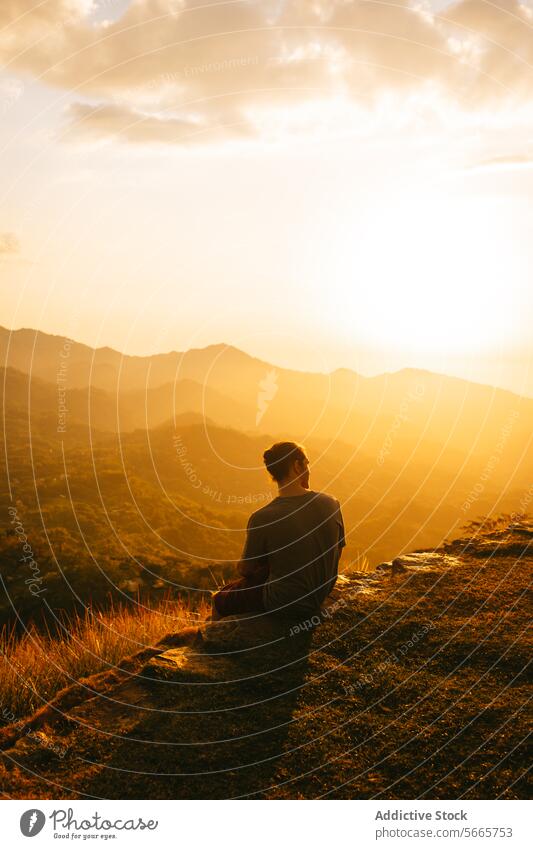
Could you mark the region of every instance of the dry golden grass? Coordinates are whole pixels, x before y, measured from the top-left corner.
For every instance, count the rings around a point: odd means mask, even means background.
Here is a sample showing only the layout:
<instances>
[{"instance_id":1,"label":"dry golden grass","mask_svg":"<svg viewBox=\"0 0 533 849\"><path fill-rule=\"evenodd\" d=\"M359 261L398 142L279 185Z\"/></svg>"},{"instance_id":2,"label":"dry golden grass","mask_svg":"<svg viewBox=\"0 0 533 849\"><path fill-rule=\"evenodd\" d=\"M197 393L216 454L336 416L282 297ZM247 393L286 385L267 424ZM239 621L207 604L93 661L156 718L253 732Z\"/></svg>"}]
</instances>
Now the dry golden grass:
<instances>
[{"instance_id":1,"label":"dry golden grass","mask_svg":"<svg viewBox=\"0 0 533 849\"><path fill-rule=\"evenodd\" d=\"M339 573L348 576L355 572L371 572L373 570L368 557L364 554L357 554L349 560L346 558L341 559L339 566Z\"/></svg>"},{"instance_id":2,"label":"dry golden grass","mask_svg":"<svg viewBox=\"0 0 533 849\"><path fill-rule=\"evenodd\" d=\"M61 623L62 635L40 632L32 625L22 636L4 628L0 634L0 706L3 723L16 722L46 704L60 689L85 677L117 665L124 657L134 654L155 643L167 634L200 621L210 612L205 600L194 608L185 600L175 602L165 601L154 607L138 604L135 608L120 606L94 612L88 609L83 615L66 619Z\"/></svg>"}]
</instances>

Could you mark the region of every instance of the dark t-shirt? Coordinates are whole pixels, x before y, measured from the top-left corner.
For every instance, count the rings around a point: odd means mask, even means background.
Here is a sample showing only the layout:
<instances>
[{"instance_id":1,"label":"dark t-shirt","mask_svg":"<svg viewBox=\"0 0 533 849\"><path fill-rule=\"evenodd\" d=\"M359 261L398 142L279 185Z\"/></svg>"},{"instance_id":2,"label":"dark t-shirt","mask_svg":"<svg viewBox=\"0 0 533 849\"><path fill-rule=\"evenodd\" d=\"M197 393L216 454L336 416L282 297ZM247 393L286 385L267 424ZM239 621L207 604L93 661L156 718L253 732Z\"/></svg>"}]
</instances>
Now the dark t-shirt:
<instances>
[{"instance_id":1,"label":"dark t-shirt","mask_svg":"<svg viewBox=\"0 0 533 849\"><path fill-rule=\"evenodd\" d=\"M316 613L336 582L340 549L345 545L343 521L339 501L324 493L310 491L300 496L278 497L251 515L248 523L247 536L242 559L268 564L269 576L263 588L263 601L266 610L284 615Z\"/></svg>"}]
</instances>

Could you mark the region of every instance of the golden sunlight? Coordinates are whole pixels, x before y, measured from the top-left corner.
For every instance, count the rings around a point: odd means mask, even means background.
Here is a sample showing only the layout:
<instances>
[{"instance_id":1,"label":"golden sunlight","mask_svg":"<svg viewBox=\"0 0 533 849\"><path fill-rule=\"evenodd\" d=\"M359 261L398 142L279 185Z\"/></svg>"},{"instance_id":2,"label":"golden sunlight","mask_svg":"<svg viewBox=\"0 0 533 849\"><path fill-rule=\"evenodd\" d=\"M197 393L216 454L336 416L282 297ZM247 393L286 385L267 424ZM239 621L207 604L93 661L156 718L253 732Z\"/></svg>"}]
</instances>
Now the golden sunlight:
<instances>
[{"instance_id":1,"label":"golden sunlight","mask_svg":"<svg viewBox=\"0 0 533 849\"><path fill-rule=\"evenodd\" d=\"M344 305L337 310L341 322L358 331L359 338L389 348L401 347L420 352L455 354L495 348L503 337L509 334L516 319L516 287L524 277L525 267L501 199L452 195L437 191L420 191L402 199L381 200L367 213L363 228L357 234L346 230L342 233L334 268L334 280L339 300Z\"/></svg>"}]
</instances>

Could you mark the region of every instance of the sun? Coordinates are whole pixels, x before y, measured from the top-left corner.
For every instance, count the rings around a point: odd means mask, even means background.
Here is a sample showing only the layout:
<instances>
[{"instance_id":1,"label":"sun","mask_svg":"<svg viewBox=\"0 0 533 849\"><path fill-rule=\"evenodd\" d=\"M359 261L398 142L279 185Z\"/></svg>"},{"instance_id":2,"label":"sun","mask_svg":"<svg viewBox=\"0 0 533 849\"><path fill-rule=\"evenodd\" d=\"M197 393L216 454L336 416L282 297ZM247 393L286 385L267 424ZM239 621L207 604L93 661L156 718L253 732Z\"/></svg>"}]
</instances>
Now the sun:
<instances>
[{"instance_id":1,"label":"sun","mask_svg":"<svg viewBox=\"0 0 533 849\"><path fill-rule=\"evenodd\" d=\"M367 342L388 349L408 349L414 353L471 355L475 351L492 349L511 332L516 316L514 291L516 282L525 274L502 200L419 191L403 198L389 198L367 209L363 225L350 232L345 231L336 252L332 283L338 303L337 314L344 330Z\"/></svg>"}]
</instances>

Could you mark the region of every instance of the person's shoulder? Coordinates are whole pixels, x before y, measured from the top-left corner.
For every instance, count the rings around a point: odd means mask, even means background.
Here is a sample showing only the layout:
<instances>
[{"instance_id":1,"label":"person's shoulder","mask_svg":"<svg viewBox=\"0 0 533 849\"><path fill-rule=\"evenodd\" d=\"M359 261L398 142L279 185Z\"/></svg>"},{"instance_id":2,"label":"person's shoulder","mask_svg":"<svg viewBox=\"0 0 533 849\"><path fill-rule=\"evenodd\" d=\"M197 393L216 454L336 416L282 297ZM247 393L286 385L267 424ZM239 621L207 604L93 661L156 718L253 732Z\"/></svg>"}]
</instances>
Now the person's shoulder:
<instances>
[{"instance_id":1,"label":"person's shoulder","mask_svg":"<svg viewBox=\"0 0 533 849\"><path fill-rule=\"evenodd\" d=\"M326 492L315 492L314 494L318 503L331 507L340 508L340 503L338 499L334 496Z\"/></svg>"},{"instance_id":2,"label":"person's shoulder","mask_svg":"<svg viewBox=\"0 0 533 849\"><path fill-rule=\"evenodd\" d=\"M276 499L273 499L252 513L249 518L248 525L252 526L259 523L267 516L272 513L276 511Z\"/></svg>"}]
</instances>

